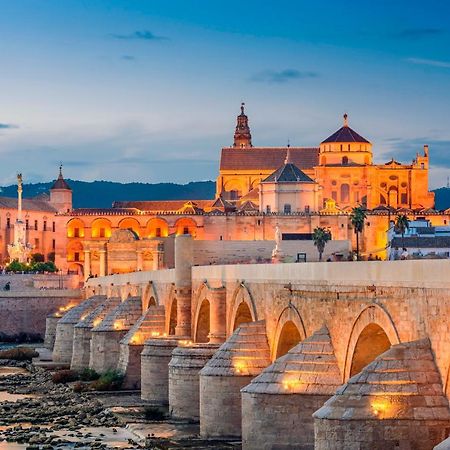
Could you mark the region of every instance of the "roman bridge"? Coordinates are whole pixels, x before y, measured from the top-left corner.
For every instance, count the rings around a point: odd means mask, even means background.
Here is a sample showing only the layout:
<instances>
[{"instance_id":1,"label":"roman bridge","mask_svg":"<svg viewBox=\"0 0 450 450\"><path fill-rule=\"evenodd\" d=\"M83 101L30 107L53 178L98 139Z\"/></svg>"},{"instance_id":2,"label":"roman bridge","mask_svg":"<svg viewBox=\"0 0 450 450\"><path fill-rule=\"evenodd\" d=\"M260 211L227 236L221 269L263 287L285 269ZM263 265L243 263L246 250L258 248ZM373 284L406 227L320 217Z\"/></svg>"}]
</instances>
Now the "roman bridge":
<instances>
[{"instance_id":1,"label":"roman bridge","mask_svg":"<svg viewBox=\"0 0 450 450\"><path fill-rule=\"evenodd\" d=\"M48 329L56 334L53 353L54 360L67 363L76 369L89 366L100 372L113 368L125 373L125 387L141 389L142 398L153 404L167 405L173 418L199 420L201 434L208 437L242 436L244 448L286 448L376 448L374 441L381 442L379 448L430 448L447 437L450 429L450 334L448 316L450 309L450 260L348 262L256 265L192 266L191 237L179 236L176 240L174 269L107 276L88 280L85 287L85 302L69 311L62 319L48 318ZM356 422L363 432L353 431ZM331 440L335 447L326 447Z\"/></svg>"}]
</instances>

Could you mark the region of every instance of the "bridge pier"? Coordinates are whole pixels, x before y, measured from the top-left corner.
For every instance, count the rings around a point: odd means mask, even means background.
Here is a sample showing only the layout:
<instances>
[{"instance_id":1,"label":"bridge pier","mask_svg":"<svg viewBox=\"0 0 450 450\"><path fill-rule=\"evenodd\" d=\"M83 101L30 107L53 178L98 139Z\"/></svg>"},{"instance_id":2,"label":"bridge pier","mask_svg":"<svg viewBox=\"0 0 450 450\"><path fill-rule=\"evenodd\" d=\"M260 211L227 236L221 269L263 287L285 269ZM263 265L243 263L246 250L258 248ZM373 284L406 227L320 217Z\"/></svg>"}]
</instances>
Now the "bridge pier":
<instances>
[{"instance_id":1,"label":"bridge pier","mask_svg":"<svg viewBox=\"0 0 450 450\"><path fill-rule=\"evenodd\" d=\"M279 358L241 390L242 396L242 449L247 450L269 450L274 448L314 450L314 422L312 414L327 401L341 384L341 376L328 330L325 326L293 348L285 355Z\"/></svg>"},{"instance_id":2,"label":"bridge pier","mask_svg":"<svg viewBox=\"0 0 450 450\"><path fill-rule=\"evenodd\" d=\"M106 296L102 295L94 295L72 309L65 314L57 323L55 341L53 351L53 360L56 362L71 364L73 348L74 329L75 325L100 304L105 301Z\"/></svg>"},{"instance_id":3,"label":"bridge pier","mask_svg":"<svg viewBox=\"0 0 450 450\"><path fill-rule=\"evenodd\" d=\"M58 313L56 313L46 317L46 325L44 343L44 347L52 351L54 347L56 336L56 331L57 325L61 317Z\"/></svg>"},{"instance_id":4,"label":"bridge pier","mask_svg":"<svg viewBox=\"0 0 450 450\"><path fill-rule=\"evenodd\" d=\"M239 437L241 433L241 395L240 390L271 363L270 358L270 352L267 340L265 321L243 323L219 349L200 372L200 435L209 438L218 438Z\"/></svg>"},{"instance_id":5,"label":"bridge pier","mask_svg":"<svg viewBox=\"0 0 450 450\"><path fill-rule=\"evenodd\" d=\"M121 303L121 299L117 297L106 298L106 302L100 305L88 314L86 318L75 325L74 330L73 348L71 364L71 370L81 370L89 367L91 349L92 329L98 325L105 317L109 313Z\"/></svg>"},{"instance_id":6,"label":"bridge pier","mask_svg":"<svg viewBox=\"0 0 450 450\"><path fill-rule=\"evenodd\" d=\"M119 358L120 347L119 342L127 332L141 316L142 312L141 298L138 296L129 296L126 300L122 302L105 317L101 323L92 329L91 348L89 367L100 373L110 370L117 369Z\"/></svg>"},{"instance_id":7,"label":"bridge pier","mask_svg":"<svg viewBox=\"0 0 450 450\"><path fill-rule=\"evenodd\" d=\"M198 421L200 416L199 413L200 406L199 389L199 372L212 357L219 347L217 344L202 343L200 344L186 344L175 348L172 353L172 357L169 364L169 411L172 418L194 421Z\"/></svg>"},{"instance_id":8,"label":"bridge pier","mask_svg":"<svg viewBox=\"0 0 450 450\"><path fill-rule=\"evenodd\" d=\"M150 306L142 316L128 332L120 342L120 350L118 366L118 370L124 374L124 381L122 387L124 389L139 389L141 386L141 354L144 348L144 342L152 336L162 336L165 328L165 310L164 306Z\"/></svg>"},{"instance_id":9,"label":"bridge pier","mask_svg":"<svg viewBox=\"0 0 450 450\"><path fill-rule=\"evenodd\" d=\"M169 365L173 350L178 346L179 340L175 338L163 338L159 339L150 339L145 342L143 350L141 354L141 398L155 405L166 406L169 404L168 382L169 372Z\"/></svg>"},{"instance_id":10,"label":"bridge pier","mask_svg":"<svg viewBox=\"0 0 450 450\"><path fill-rule=\"evenodd\" d=\"M424 339L396 345L378 357L344 385L314 414L315 422L315 450L329 449L331 441L335 450L354 448L382 450L406 449L429 450L446 438L450 424L450 413L448 401L443 392L440 376L435 363L429 340Z\"/></svg>"}]
</instances>

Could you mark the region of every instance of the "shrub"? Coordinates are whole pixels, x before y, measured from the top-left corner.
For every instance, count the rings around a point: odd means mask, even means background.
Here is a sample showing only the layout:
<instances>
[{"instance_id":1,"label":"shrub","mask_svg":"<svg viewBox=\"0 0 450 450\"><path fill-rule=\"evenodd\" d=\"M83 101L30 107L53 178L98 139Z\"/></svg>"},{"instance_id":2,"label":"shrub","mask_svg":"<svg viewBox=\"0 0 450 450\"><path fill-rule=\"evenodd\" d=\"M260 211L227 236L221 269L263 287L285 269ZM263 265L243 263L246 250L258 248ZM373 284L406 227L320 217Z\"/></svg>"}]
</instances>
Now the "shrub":
<instances>
[{"instance_id":1,"label":"shrub","mask_svg":"<svg viewBox=\"0 0 450 450\"><path fill-rule=\"evenodd\" d=\"M53 383L57 384L58 383L65 383L74 381L78 380L78 374L76 371L70 370L60 370L52 374L52 379Z\"/></svg>"},{"instance_id":2,"label":"shrub","mask_svg":"<svg viewBox=\"0 0 450 450\"><path fill-rule=\"evenodd\" d=\"M31 256L31 263L44 262L45 260L45 258L43 254L41 253L33 253Z\"/></svg>"},{"instance_id":3,"label":"shrub","mask_svg":"<svg viewBox=\"0 0 450 450\"><path fill-rule=\"evenodd\" d=\"M100 391L108 391L120 389L122 385L124 379L124 375L120 372L116 370L109 370L100 376L100 378L92 383L91 386L92 389Z\"/></svg>"},{"instance_id":4,"label":"shrub","mask_svg":"<svg viewBox=\"0 0 450 450\"><path fill-rule=\"evenodd\" d=\"M79 393L87 391L89 389L89 385L85 383L79 381L73 384L73 391L77 393Z\"/></svg>"},{"instance_id":5,"label":"shrub","mask_svg":"<svg viewBox=\"0 0 450 450\"><path fill-rule=\"evenodd\" d=\"M26 347L18 347L1 351L0 352L0 359L5 359L21 361L31 361L35 357L39 356L39 353L34 350L34 349Z\"/></svg>"},{"instance_id":6,"label":"shrub","mask_svg":"<svg viewBox=\"0 0 450 450\"><path fill-rule=\"evenodd\" d=\"M29 270L29 268L27 265L16 260L14 260L6 267L6 271L9 272L20 272L24 271L25 272Z\"/></svg>"},{"instance_id":7,"label":"shrub","mask_svg":"<svg viewBox=\"0 0 450 450\"><path fill-rule=\"evenodd\" d=\"M100 378L100 374L97 373L94 369L88 368L83 368L79 374L79 379L82 381L92 381L97 380Z\"/></svg>"},{"instance_id":8,"label":"shrub","mask_svg":"<svg viewBox=\"0 0 450 450\"><path fill-rule=\"evenodd\" d=\"M151 406L146 406L144 410L145 419L148 420L157 421L161 421L165 420L166 416L163 410L162 410L157 407Z\"/></svg>"}]
</instances>

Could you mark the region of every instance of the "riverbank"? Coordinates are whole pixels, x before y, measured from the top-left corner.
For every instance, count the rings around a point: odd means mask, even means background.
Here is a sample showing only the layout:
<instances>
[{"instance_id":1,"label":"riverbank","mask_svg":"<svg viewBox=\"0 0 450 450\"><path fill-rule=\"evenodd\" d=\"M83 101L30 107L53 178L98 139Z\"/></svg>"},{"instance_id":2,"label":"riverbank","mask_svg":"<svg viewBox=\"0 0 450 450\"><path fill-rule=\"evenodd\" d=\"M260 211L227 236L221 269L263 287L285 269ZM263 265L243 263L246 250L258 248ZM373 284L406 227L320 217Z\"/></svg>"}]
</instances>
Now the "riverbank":
<instances>
[{"instance_id":1,"label":"riverbank","mask_svg":"<svg viewBox=\"0 0 450 450\"><path fill-rule=\"evenodd\" d=\"M27 362L0 360L0 450L9 450L94 449L99 450L148 449L160 450L175 449L240 449L240 442L222 442L204 440L199 437L199 424L183 423L166 420L154 420L148 412L153 410L141 400L139 392L86 392L78 393L73 391L73 384L53 384L51 372L35 366Z\"/></svg>"}]
</instances>

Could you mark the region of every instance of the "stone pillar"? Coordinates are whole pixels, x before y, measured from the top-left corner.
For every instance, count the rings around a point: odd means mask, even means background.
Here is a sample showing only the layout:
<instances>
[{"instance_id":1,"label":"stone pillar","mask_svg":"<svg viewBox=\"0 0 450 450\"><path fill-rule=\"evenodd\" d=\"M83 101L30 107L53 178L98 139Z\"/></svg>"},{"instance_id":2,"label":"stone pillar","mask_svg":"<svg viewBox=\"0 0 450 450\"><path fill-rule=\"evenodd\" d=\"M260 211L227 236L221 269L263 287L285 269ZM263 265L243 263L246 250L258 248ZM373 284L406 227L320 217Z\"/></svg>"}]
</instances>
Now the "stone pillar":
<instances>
[{"instance_id":1,"label":"stone pillar","mask_svg":"<svg viewBox=\"0 0 450 450\"><path fill-rule=\"evenodd\" d=\"M158 246L158 250L153 251L152 254L153 261L153 265L152 269L155 270L159 270L163 268L163 257L164 253Z\"/></svg>"},{"instance_id":2,"label":"stone pillar","mask_svg":"<svg viewBox=\"0 0 450 450\"><path fill-rule=\"evenodd\" d=\"M186 420L199 421L199 372L218 349L218 345L204 344L195 344L188 346L181 346L174 349L172 353L172 358L169 364L169 412L173 418Z\"/></svg>"},{"instance_id":3,"label":"stone pillar","mask_svg":"<svg viewBox=\"0 0 450 450\"><path fill-rule=\"evenodd\" d=\"M224 342L226 338L226 290L223 286L219 288L210 288L210 325L209 344L220 344Z\"/></svg>"},{"instance_id":4,"label":"stone pillar","mask_svg":"<svg viewBox=\"0 0 450 450\"><path fill-rule=\"evenodd\" d=\"M84 277L86 281L91 272L90 252L90 251L91 250L84 250Z\"/></svg>"},{"instance_id":5,"label":"stone pillar","mask_svg":"<svg viewBox=\"0 0 450 450\"><path fill-rule=\"evenodd\" d=\"M100 249L99 252L99 257L100 271L99 276L105 276L106 274L106 250L104 249Z\"/></svg>"},{"instance_id":6,"label":"stone pillar","mask_svg":"<svg viewBox=\"0 0 450 450\"><path fill-rule=\"evenodd\" d=\"M268 450L276 448L291 449L314 450L314 422L312 414L326 402L340 386L341 376L328 330L324 327L293 348L285 355L279 358L241 390L242 406L242 450Z\"/></svg>"},{"instance_id":7,"label":"stone pillar","mask_svg":"<svg viewBox=\"0 0 450 450\"><path fill-rule=\"evenodd\" d=\"M191 308L192 274L191 274L193 262L193 238L189 235L180 235L175 237L175 284L177 303L177 325L175 331L175 336L191 337Z\"/></svg>"},{"instance_id":8,"label":"stone pillar","mask_svg":"<svg viewBox=\"0 0 450 450\"><path fill-rule=\"evenodd\" d=\"M46 326L44 342L44 347L50 350L53 350L54 345L56 336L56 330L58 322L59 321L61 317L55 315L51 315L46 318Z\"/></svg>"},{"instance_id":9,"label":"stone pillar","mask_svg":"<svg viewBox=\"0 0 450 450\"><path fill-rule=\"evenodd\" d=\"M143 252L140 248L139 250L136 250L137 260L137 271L142 271L143 269Z\"/></svg>"},{"instance_id":10,"label":"stone pillar","mask_svg":"<svg viewBox=\"0 0 450 450\"><path fill-rule=\"evenodd\" d=\"M403 449L426 450L431 449L447 437L450 420L450 413L448 401L443 391L440 374L435 363L433 353L428 339L424 339L395 345L378 357L358 374L349 379L319 410L314 413L315 450L380 449Z\"/></svg>"},{"instance_id":11,"label":"stone pillar","mask_svg":"<svg viewBox=\"0 0 450 450\"><path fill-rule=\"evenodd\" d=\"M141 398L155 405L166 406L169 402L168 385L169 363L171 359L174 348L178 346L178 340L174 339L148 339L144 345L144 349L141 354Z\"/></svg>"},{"instance_id":12,"label":"stone pillar","mask_svg":"<svg viewBox=\"0 0 450 450\"><path fill-rule=\"evenodd\" d=\"M270 365L270 352L266 334L265 321L243 323L219 349L200 372L200 433L202 437L211 438L236 438L241 436L241 389L250 383L253 378L261 373L263 369Z\"/></svg>"}]
</instances>

